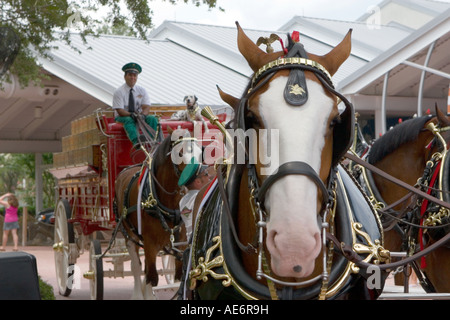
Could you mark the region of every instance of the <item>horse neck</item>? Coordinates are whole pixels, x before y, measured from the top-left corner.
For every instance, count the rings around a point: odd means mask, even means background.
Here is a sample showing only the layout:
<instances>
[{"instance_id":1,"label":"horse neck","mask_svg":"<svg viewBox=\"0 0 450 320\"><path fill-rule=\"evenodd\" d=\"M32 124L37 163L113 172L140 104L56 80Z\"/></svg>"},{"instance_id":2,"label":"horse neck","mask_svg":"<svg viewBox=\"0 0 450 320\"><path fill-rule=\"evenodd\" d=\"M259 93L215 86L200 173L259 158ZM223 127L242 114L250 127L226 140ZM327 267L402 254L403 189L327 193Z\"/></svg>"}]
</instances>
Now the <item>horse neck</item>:
<instances>
[{"instance_id":1,"label":"horse neck","mask_svg":"<svg viewBox=\"0 0 450 320\"><path fill-rule=\"evenodd\" d=\"M170 157L168 157L161 165L157 166L155 177L156 177L157 182L155 182L156 193L157 193L159 200L164 206L170 209L178 209L178 202L176 196L178 196L178 186L177 184L178 178L175 173Z\"/></svg>"},{"instance_id":2,"label":"horse neck","mask_svg":"<svg viewBox=\"0 0 450 320\"><path fill-rule=\"evenodd\" d=\"M178 187L177 183L178 179L175 172L170 154L171 136L167 136L157 148L153 156L152 164L152 168L151 168L154 181L153 185L154 185L157 196L162 205L170 209L178 209L178 199L173 200L178 193Z\"/></svg>"},{"instance_id":3,"label":"horse neck","mask_svg":"<svg viewBox=\"0 0 450 320\"><path fill-rule=\"evenodd\" d=\"M426 163L432 155L432 150L428 149L427 146L430 142L432 138L431 132L424 132L418 135L418 139L404 144L399 147L395 150L373 165L385 172L411 185L415 185L418 179L423 176ZM375 183L384 201L389 204L394 202L407 194L407 190L386 180L374 174Z\"/></svg>"}]
</instances>

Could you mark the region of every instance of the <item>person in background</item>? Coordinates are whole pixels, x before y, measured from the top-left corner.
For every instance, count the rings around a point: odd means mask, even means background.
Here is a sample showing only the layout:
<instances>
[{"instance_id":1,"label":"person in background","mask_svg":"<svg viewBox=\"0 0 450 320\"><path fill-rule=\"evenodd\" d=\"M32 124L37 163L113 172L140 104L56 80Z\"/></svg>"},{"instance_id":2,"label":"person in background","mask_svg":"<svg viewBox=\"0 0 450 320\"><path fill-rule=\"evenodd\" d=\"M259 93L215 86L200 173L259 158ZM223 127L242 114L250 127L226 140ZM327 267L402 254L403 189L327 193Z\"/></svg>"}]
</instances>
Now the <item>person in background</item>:
<instances>
[{"instance_id":1,"label":"person in background","mask_svg":"<svg viewBox=\"0 0 450 320\"><path fill-rule=\"evenodd\" d=\"M197 161L195 157L192 157L190 161L183 170L180 176L178 183L179 186L185 186L188 190L188 191L179 202L179 207L182 219L186 228L186 236L190 244L193 226L192 215L196 197L201 188L211 181L209 171L213 170L213 167L201 164ZM182 279L186 280L181 282L179 289L177 293L181 300L184 296L184 288L186 285L185 281L190 277L185 277L189 260L190 246L183 252L183 275Z\"/></svg>"},{"instance_id":2,"label":"person in background","mask_svg":"<svg viewBox=\"0 0 450 320\"><path fill-rule=\"evenodd\" d=\"M138 146L138 132L136 126L137 117L142 117L149 126L157 132L158 120L155 116L149 115L151 102L145 88L136 84L139 74L143 71L140 65L136 63L128 63L122 67L125 83L114 91L112 107L115 111L115 121L123 124L124 128L128 137L134 146Z\"/></svg>"},{"instance_id":3,"label":"person in background","mask_svg":"<svg viewBox=\"0 0 450 320\"><path fill-rule=\"evenodd\" d=\"M13 246L13 251L18 251L18 235L17 231L19 227L18 220L18 209L19 205L18 200L14 194L10 193L6 193L0 197L0 205L2 205L6 208L3 229L2 247L0 247L0 251L5 251L5 250L10 230L12 235L14 247ZM7 198L7 201L4 199Z\"/></svg>"},{"instance_id":4,"label":"person in background","mask_svg":"<svg viewBox=\"0 0 450 320\"><path fill-rule=\"evenodd\" d=\"M209 166L201 164L196 161L195 157L192 157L190 163L186 165L180 176L178 183L179 186L185 186L188 190L187 194L179 201L179 207L182 219L186 227L186 231L187 239L189 239L192 232L192 213L195 201L196 196L200 189L206 184L210 181L208 170Z\"/></svg>"}]
</instances>

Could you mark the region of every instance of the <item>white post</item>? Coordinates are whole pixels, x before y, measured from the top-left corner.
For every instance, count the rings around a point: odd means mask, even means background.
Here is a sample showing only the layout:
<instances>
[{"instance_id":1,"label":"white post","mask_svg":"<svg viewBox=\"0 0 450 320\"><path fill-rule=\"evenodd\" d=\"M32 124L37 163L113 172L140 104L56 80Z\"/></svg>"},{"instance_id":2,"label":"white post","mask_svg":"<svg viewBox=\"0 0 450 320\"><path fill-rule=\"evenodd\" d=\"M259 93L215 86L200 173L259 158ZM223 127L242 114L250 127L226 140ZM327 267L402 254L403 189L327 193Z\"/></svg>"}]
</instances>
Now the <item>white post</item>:
<instances>
[{"instance_id":1,"label":"white post","mask_svg":"<svg viewBox=\"0 0 450 320\"><path fill-rule=\"evenodd\" d=\"M42 176L43 172L42 161L42 154L40 153L35 153L35 195L36 197L35 202L36 214L42 210L43 208L43 180Z\"/></svg>"}]
</instances>

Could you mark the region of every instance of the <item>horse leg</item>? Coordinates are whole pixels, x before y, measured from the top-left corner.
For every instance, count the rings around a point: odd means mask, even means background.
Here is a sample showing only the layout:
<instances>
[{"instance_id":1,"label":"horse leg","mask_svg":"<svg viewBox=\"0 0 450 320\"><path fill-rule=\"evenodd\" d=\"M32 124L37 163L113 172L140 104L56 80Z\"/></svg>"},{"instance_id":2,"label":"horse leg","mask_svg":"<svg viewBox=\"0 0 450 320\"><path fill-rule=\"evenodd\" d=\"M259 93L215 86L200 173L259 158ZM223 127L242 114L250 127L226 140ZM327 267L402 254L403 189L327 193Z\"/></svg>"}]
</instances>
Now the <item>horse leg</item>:
<instances>
[{"instance_id":1,"label":"horse leg","mask_svg":"<svg viewBox=\"0 0 450 320\"><path fill-rule=\"evenodd\" d=\"M178 259L176 259L175 262L175 280L180 280L182 279L183 271L183 261Z\"/></svg>"},{"instance_id":2,"label":"horse leg","mask_svg":"<svg viewBox=\"0 0 450 320\"><path fill-rule=\"evenodd\" d=\"M424 272L437 293L445 293L450 292L450 249L444 246L440 246L442 247L437 248L428 254L425 258L426 268L425 266ZM431 245L434 241L430 241Z\"/></svg>"},{"instance_id":3,"label":"horse leg","mask_svg":"<svg viewBox=\"0 0 450 320\"><path fill-rule=\"evenodd\" d=\"M156 300L156 295L155 297L153 290L153 286L158 286L158 276L156 268L156 261L157 251L154 244L151 240L153 239L147 239L145 231L143 235L144 239L144 245L145 251L144 249L145 259L145 274L143 286L144 296L145 300Z\"/></svg>"},{"instance_id":4,"label":"horse leg","mask_svg":"<svg viewBox=\"0 0 450 320\"><path fill-rule=\"evenodd\" d=\"M131 259L131 270L133 275L134 281L134 287L133 291L132 300L144 300L144 295L142 283L141 274L142 269L138 251L139 249L137 245L132 241L127 241L127 245L129 254Z\"/></svg>"},{"instance_id":5,"label":"horse leg","mask_svg":"<svg viewBox=\"0 0 450 320\"><path fill-rule=\"evenodd\" d=\"M146 300L155 300L157 299L153 291L153 286L157 286L158 284L158 276L156 268L156 254L152 257L148 258L146 253L145 266L146 264L145 271L144 296Z\"/></svg>"}]
</instances>

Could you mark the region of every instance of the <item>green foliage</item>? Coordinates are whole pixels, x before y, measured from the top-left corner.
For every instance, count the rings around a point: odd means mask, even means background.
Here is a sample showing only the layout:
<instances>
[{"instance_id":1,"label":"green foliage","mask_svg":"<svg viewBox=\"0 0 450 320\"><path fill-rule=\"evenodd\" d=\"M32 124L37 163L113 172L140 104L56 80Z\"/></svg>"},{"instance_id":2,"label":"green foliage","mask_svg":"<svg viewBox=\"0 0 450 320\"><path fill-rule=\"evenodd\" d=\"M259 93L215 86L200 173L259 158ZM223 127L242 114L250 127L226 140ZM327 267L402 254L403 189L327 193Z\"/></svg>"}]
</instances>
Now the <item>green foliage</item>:
<instances>
[{"instance_id":1,"label":"green foliage","mask_svg":"<svg viewBox=\"0 0 450 320\"><path fill-rule=\"evenodd\" d=\"M153 26L152 21L151 1L143 0L79 0L75 1L61 0L1 0L0 5L0 26L12 27L21 40L20 50L10 70L11 74L17 75L20 85L24 87L31 84L40 85L45 76L37 63L36 55L50 59L48 52L54 48L54 40L61 40L71 46L71 37L75 36L74 32L83 39L83 44L87 44L86 36L91 35L96 36L101 33L105 33L104 25L107 26L106 33L118 32L146 39L146 35ZM199 6L203 4L211 8L216 7L216 0L191 0L194 5ZM100 20L98 12L106 13L106 19ZM179 0L168 0L171 4L176 4ZM10 75L6 74L5 81L10 82ZM187 4L189 0L183 0Z\"/></svg>"},{"instance_id":2,"label":"green foliage","mask_svg":"<svg viewBox=\"0 0 450 320\"><path fill-rule=\"evenodd\" d=\"M35 154L0 154L0 194L11 192L18 194L20 200L25 202L28 205L33 206L35 198ZM43 204L44 208L53 207L55 202L54 195L55 180L49 172L43 172ZM52 164L53 160L53 153L42 154L42 164ZM23 183L25 180L25 186Z\"/></svg>"},{"instance_id":3,"label":"green foliage","mask_svg":"<svg viewBox=\"0 0 450 320\"><path fill-rule=\"evenodd\" d=\"M39 277L39 286L40 290L41 300L56 300L54 293L53 287L49 284L41 279L40 275Z\"/></svg>"}]
</instances>

